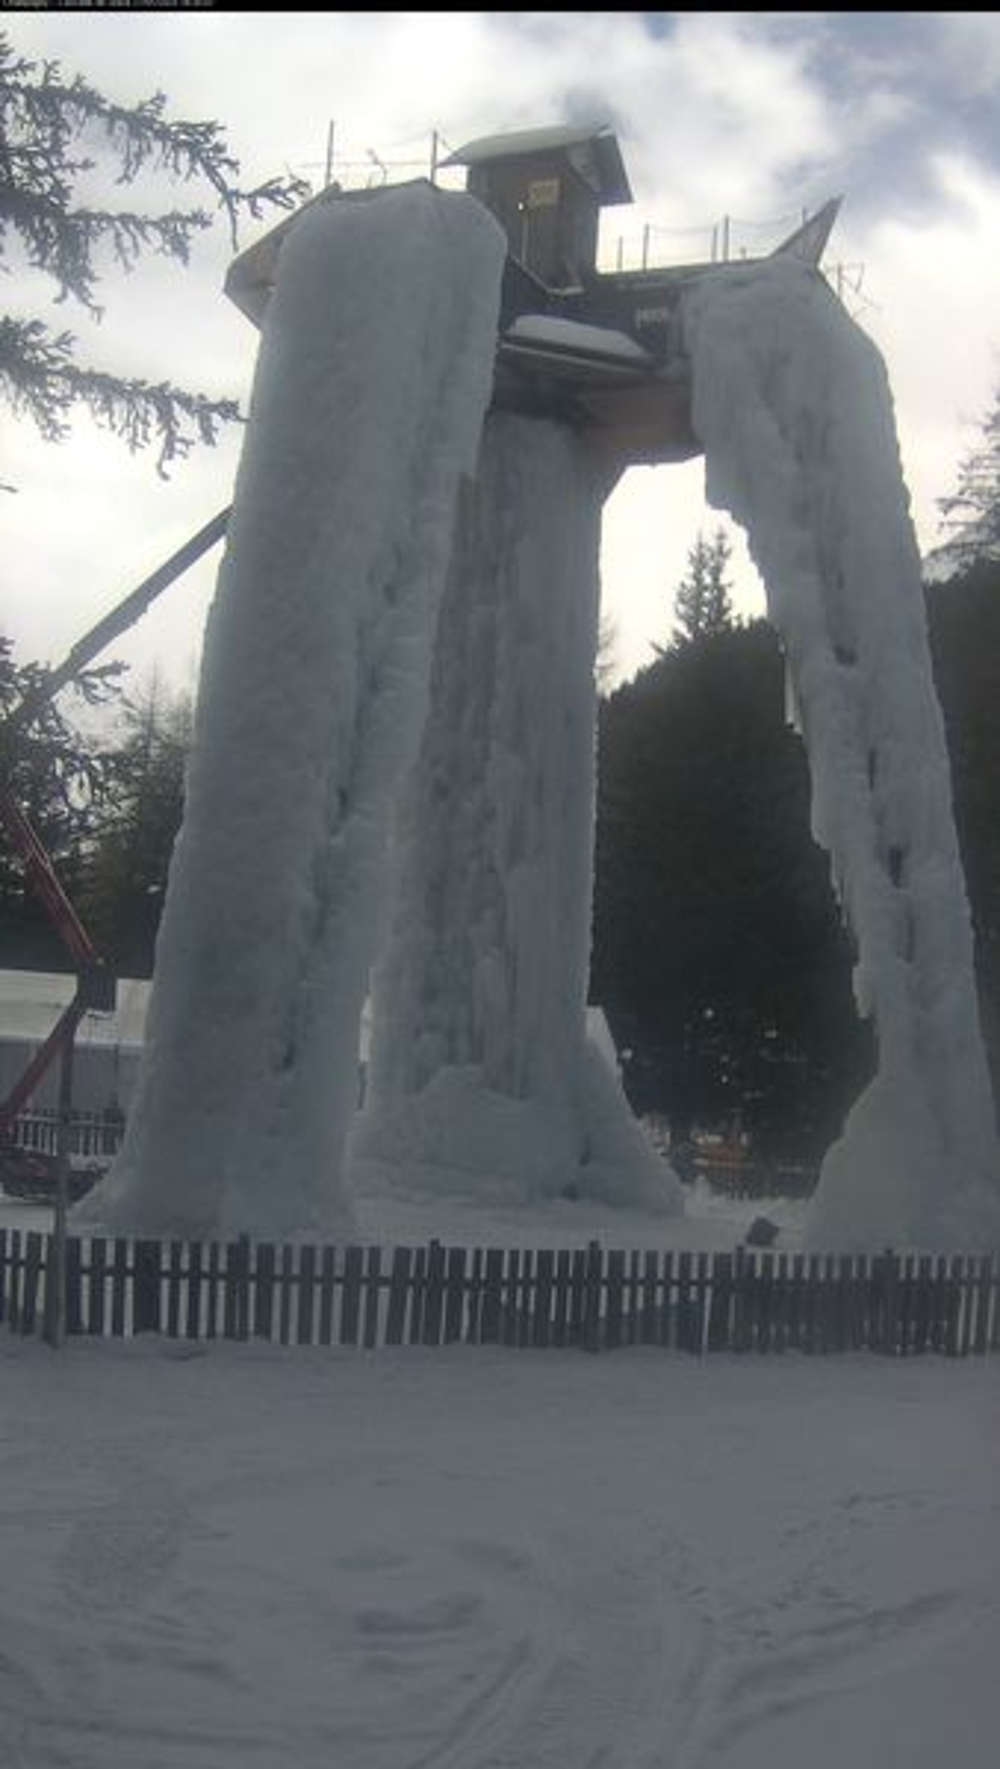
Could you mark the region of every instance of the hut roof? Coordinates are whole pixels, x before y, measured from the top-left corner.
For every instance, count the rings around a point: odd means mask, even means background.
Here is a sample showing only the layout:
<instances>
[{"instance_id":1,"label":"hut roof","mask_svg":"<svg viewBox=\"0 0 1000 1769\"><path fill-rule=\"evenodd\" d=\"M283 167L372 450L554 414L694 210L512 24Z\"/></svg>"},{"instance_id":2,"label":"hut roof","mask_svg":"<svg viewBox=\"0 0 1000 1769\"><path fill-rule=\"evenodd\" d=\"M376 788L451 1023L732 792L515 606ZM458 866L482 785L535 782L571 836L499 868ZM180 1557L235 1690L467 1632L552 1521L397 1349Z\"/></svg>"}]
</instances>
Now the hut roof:
<instances>
[{"instance_id":1,"label":"hut roof","mask_svg":"<svg viewBox=\"0 0 1000 1769\"><path fill-rule=\"evenodd\" d=\"M592 125L584 126L559 125L476 138L453 153L443 164L479 165L492 161L537 155L563 149L572 158L572 149L590 149L598 177L600 201L604 204L630 203L633 198L617 139L608 125Z\"/></svg>"}]
</instances>

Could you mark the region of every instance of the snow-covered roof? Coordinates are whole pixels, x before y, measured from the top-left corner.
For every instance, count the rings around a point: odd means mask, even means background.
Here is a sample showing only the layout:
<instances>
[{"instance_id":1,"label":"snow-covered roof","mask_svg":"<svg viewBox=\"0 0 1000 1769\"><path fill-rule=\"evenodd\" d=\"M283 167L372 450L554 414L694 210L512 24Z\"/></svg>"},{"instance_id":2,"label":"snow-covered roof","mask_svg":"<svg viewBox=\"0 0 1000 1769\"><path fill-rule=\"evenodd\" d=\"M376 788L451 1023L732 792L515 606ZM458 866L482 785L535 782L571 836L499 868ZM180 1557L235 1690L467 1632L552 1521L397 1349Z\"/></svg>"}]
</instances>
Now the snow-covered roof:
<instances>
[{"instance_id":1,"label":"snow-covered roof","mask_svg":"<svg viewBox=\"0 0 1000 1769\"><path fill-rule=\"evenodd\" d=\"M504 335L513 342L554 346L587 354L601 354L640 364L650 364L652 360L649 354L638 342L619 330L582 323L557 316L529 314L520 316Z\"/></svg>"},{"instance_id":2,"label":"snow-covered roof","mask_svg":"<svg viewBox=\"0 0 1000 1769\"><path fill-rule=\"evenodd\" d=\"M593 150L600 180L600 193L603 203L630 203L632 194L616 137L608 124L591 124L586 126L559 125L480 137L464 145L442 163L446 165L478 165L490 162L588 146Z\"/></svg>"},{"instance_id":3,"label":"snow-covered roof","mask_svg":"<svg viewBox=\"0 0 1000 1769\"><path fill-rule=\"evenodd\" d=\"M443 164L475 164L498 158L507 158L582 144L610 131L607 125L591 125L584 127L565 125L558 125L526 130L494 134L477 138L455 151Z\"/></svg>"}]
</instances>

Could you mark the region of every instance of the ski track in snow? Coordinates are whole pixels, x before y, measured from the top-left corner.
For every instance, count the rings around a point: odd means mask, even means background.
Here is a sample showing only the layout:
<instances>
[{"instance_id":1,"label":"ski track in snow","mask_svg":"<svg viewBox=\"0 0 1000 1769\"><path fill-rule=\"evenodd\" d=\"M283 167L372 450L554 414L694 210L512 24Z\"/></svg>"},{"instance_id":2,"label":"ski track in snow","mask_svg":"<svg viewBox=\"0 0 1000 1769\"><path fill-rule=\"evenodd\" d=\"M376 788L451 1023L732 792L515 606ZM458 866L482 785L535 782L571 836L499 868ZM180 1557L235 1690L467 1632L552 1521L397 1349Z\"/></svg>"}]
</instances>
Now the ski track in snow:
<instances>
[{"instance_id":1,"label":"ski track in snow","mask_svg":"<svg viewBox=\"0 0 1000 1769\"><path fill-rule=\"evenodd\" d=\"M691 1360L639 1350L594 1360L563 1353L319 1353L219 1346L196 1356L165 1344L74 1346L64 1358L9 1340L0 1344L0 1564L0 1761L6 1769L271 1769L747 1769L793 1761L934 1765L990 1715L1000 1630L998 1510L989 1449L998 1414L994 1367L876 1360Z\"/></svg>"}]
</instances>

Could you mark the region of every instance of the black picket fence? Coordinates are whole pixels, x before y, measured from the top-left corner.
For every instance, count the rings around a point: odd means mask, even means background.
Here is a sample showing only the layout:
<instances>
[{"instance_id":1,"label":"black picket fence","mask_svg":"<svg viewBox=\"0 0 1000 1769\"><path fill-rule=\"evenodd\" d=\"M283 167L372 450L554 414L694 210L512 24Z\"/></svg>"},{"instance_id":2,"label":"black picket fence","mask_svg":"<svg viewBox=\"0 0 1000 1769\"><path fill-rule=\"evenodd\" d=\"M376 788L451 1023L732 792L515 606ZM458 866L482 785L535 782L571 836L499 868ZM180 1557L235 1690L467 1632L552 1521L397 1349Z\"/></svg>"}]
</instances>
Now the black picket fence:
<instances>
[{"instance_id":1,"label":"black picket fence","mask_svg":"<svg viewBox=\"0 0 1000 1769\"><path fill-rule=\"evenodd\" d=\"M1000 1350L1000 1270L994 1256L788 1255L738 1248L736 1254L605 1250L596 1242L577 1250L468 1249L440 1245L395 1248L188 1242L73 1237L66 1243L64 1328L69 1335L128 1337L147 1331L190 1340L262 1340L284 1345L425 1346L459 1343L600 1350L640 1344L690 1352L733 1351L826 1353L869 1350L895 1355L935 1352L958 1357ZM0 1229L0 1322L19 1335L51 1333L57 1303L53 1236Z\"/></svg>"}]
</instances>

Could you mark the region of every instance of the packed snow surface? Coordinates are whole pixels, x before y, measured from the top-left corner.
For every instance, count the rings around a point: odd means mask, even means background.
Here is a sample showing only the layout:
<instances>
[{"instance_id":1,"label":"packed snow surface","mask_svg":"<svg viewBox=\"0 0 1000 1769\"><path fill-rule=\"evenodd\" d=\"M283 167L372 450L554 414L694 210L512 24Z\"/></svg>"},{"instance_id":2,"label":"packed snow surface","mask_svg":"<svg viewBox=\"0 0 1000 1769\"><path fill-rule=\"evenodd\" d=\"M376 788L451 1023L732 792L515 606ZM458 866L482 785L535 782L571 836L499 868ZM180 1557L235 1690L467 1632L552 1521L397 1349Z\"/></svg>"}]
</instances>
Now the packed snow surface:
<instances>
[{"instance_id":1,"label":"packed snow surface","mask_svg":"<svg viewBox=\"0 0 1000 1769\"><path fill-rule=\"evenodd\" d=\"M995 1725L1000 1616L995 1454L999 1394L996 1361L691 1357L648 1349L601 1355L463 1348L364 1352L160 1342L72 1343L64 1355L5 1335L0 1342L0 1708L0 1761L16 1769L594 1769L926 1768L988 1762Z\"/></svg>"},{"instance_id":2,"label":"packed snow surface","mask_svg":"<svg viewBox=\"0 0 1000 1769\"><path fill-rule=\"evenodd\" d=\"M684 334L693 365L693 426L706 450L706 496L741 521L767 590L768 612L783 641L811 769L813 834L831 855L833 879L856 943L855 993L860 1013L875 1019L879 1072L849 1117L844 1138L829 1151L813 1204L810 1232L817 1245L844 1250L894 1241L957 1248L1000 1242L1000 1169L989 1080L978 1021L970 921L954 827L946 744L931 673L919 558L900 467L889 388L882 358L814 272L786 257L691 285L684 297Z\"/></svg>"},{"instance_id":3,"label":"packed snow surface","mask_svg":"<svg viewBox=\"0 0 1000 1769\"><path fill-rule=\"evenodd\" d=\"M449 550L459 476L472 471L490 389L505 241L494 220L474 199L416 184L366 202L315 205L288 231L267 313L225 558L207 631L184 825L175 851L158 945L143 1068L124 1148L108 1181L79 1208L77 1222L155 1234L342 1232L350 1205L339 1178L342 1143L356 1104L359 1018L381 923L388 837L399 774L417 742L425 710L432 638Z\"/></svg>"},{"instance_id":4,"label":"packed snow surface","mask_svg":"<svg viewBox=\"0 0 1000 1769\"><path fill-rule=\"evenodd\" d=\"M588 444L564 424L493 411L485 423L477 477L463 487L433 666L430 708L420 750L402 802L395 842L396 890L389 938L374 975L369 1101L353 1142L359 1159L375 1157L433 1190L476 1186L485 1195L530 1200L568 1192L671 1212L681 1209L680 1184L646 1141L624 1098L615 1069L585 1036L592 896L600 519L607 480ZM359 1167L359 1188L371 1177Z\"/></svg>"}]
</instances>

